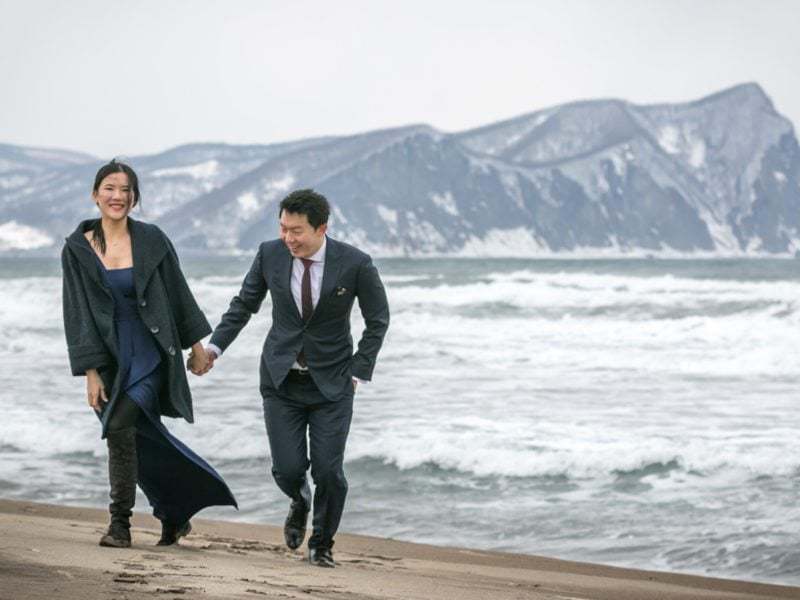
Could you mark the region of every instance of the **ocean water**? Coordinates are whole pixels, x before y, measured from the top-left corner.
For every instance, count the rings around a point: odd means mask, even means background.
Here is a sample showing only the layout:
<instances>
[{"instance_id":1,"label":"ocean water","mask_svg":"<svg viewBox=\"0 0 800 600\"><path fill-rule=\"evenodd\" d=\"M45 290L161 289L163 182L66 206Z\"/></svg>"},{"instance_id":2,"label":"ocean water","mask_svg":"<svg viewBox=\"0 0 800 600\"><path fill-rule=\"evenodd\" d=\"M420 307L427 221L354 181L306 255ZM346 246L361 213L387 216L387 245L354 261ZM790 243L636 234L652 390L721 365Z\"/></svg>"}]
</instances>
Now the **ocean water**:
<instances>
[{"instance_id":1,"label":"ocean water","mask_svg":"<svg viewBox=\"0 0 800 600\"><path fill-rule=\"evenodd\" d=\"M345 465L351 487L341 530L422 542L520 552L621 565L800 585L800 260L377 260L389 295L393 318L373 381L359 388ZM60 267L55 259L1 259L0 269L0 497L101 507L107 505L106 453L97 422L85 403L84 380L69 375L62 329ZM272 481L257 378L260 347L270 324L268 300L209 375L191 379L196 407L195 425L167 419L169 428L218 468L237 496L242 510L208 509L202 516L281 524L289 505ZM212 324L216 324L250 263L248 258L183 261L191 286ZM353 326L355 339L364 325L355 309ZM145 497L139 496L137 510L148 510Z\"/></svg>"}]
</instances>

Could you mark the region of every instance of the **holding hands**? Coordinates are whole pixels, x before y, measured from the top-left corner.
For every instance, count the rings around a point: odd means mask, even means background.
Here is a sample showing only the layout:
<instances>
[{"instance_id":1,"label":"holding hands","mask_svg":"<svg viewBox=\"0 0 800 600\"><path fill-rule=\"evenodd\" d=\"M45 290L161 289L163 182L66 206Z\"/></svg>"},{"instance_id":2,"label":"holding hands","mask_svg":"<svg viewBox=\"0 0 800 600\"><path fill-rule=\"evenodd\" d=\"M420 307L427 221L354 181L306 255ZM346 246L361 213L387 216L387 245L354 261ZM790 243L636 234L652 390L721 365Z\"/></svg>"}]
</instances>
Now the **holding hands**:
<instances>
[{"instance_id":1,"label":"holding hands","mask_svg":"<svg viewBox=\"0 0 800 600\"><path fill-rule=\"evenodd\" d=\"M187 369L196 375L201 376L211 370L217 357L215 352L205 349L202 344L198 342L192 346L187 362Z\"/></svg>"}]
</instances>

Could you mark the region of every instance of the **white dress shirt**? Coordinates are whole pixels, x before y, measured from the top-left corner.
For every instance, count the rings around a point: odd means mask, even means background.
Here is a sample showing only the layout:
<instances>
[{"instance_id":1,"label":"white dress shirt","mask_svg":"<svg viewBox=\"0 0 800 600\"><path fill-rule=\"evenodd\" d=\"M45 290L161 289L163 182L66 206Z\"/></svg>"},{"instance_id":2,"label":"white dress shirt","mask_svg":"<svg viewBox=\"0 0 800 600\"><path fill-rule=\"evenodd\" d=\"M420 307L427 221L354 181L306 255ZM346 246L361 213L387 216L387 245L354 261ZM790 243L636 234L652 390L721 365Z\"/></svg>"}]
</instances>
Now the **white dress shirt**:
<instances>
[{"instance_id":1,"label":"white dress shirt","mask_svg":"<svg viewBox=\"0 0 800 600\"><path fill-rule=\"evenodd\" d=\"M316 308L319 300L324 269L327 240L325 237L319 250L308 258L314 262L310 267L310 278L312 301L313 308ZM291 291L300 315L302 316L302 280L305 269L302 259L294 257L293 260L291 282Z\"/></svg>"},{"instance_id":2,"label":"white dress shirt","mask_svg":"<svg viewBox=\"0 0 800 600\"><path fill-rule=\"evenodd\" d=\"M323 241L319 250L308 258L314 262L309 268L310 272L310 277L312 305L315 309L319 300L324 268L327 238L323 236ZM305 269L302 259L295 257L293 259L291 282L291 292L300 315L302 316L302 280ZM293 369L304 370L296 360L291 368Z\"/></svg>"}]
</instances>

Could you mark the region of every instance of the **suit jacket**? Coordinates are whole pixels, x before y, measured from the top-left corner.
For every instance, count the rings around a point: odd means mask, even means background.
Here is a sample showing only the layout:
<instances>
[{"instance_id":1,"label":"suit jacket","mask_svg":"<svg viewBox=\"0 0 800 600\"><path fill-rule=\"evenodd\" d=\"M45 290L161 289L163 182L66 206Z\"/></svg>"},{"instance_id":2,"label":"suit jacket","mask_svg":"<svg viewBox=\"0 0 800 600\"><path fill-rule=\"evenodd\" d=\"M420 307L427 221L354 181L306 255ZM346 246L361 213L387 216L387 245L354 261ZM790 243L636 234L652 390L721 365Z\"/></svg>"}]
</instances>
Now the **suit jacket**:
<instances>
[{"instance_id":1,"label":"suit jacket","mask_svg":"<svg viewBox=\"0 0 800 600\"><path fill-rule=\"evenodd\" d=\"M389 310L385 291L377 271L368 255L350 245L327 238L325 262L318 303L309 322L304 322L291 293L292 255L280 239L262 243L237 295L232 300L209 341L223 351L229 346L254 313L258 312L267 292L272 294L272 325L263 345L260 371L261 387L280 387L302 348L312 378L324 396L335 402L353 394L352 377L371 380L378 353L389 324ZM366 326L354 354L350 325L351 308L357 298Z\"/></svg>"},{"instance_id":2,"label":"suit jacket","mask_svg":"<svg viewBox=\"0 0 800 600\"><path fill-rule=\"evenodd\" d=\"M176 253L169 239L158 227L128 218L132 244L134 280L140 316L153 333L161 351L165 372L165 382L159 394L161 414L193 421L192 401L181 351L211 333L210 325L197 304L181 271ZM121 375L119 371L117 342L114 321L114 300L102 277L94 252L83 233L93 226L94 220L86 220L67 238L62 253L63 291L63 316L70 366L73 375L84 375L88 369L97 369L107 391L109 402L102 414L104 436L108 418L121 391Z\"/></svg>"}]
</instances>

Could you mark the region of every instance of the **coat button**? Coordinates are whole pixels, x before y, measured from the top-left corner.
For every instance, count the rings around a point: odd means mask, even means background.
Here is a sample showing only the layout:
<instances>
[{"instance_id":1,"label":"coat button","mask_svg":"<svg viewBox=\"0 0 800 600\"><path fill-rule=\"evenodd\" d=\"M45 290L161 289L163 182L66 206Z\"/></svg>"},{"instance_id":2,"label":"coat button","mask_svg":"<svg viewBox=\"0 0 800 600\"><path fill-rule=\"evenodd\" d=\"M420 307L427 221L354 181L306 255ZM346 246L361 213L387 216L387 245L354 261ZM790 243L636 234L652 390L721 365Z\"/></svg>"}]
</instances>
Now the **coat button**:
<instances>
[{"instance_id":1,"label":"coat button","mask_svg":"<svg viewBox=\"0 0 800 600\"><path fill-rule=\"evenodd\" d=\"M146 307L147 305L147 301L143 299L140 302L140 306L142 307Z\"/></svg>"},{"instance_id":2,"label":"coat button","mask_svg":"<svg viewBox=\"0 0 800 600\"><path fill-rule=\"evenodd\" d=\"M151 333L155 334L159 333L160 330L158 326L154 326L150 328Z\"/></svg>"},{"instance_id":3,"label":"coat button","mask_svg":"<svg viewBox=\"0 0 800 600\"><path fill-rule=\"evenodd\" d=\"M176 353L175 347L174 346L170 346L167 350L170 356L174 356Z\"/></svg>"}]
</instances>

